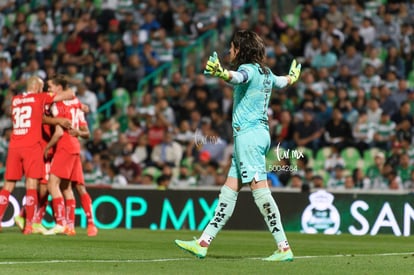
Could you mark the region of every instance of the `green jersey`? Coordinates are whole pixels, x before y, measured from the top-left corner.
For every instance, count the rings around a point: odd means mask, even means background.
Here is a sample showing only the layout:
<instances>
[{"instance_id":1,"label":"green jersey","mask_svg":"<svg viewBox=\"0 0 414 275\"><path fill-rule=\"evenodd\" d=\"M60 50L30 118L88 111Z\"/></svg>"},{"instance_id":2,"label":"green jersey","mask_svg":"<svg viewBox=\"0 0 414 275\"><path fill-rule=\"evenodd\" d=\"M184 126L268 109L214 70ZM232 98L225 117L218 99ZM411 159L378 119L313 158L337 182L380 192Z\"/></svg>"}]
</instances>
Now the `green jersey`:
<instances>
[{"instance_id":1,"label":"green jersey","mask_svg":"<svg viewBox=\"0 0 414 275\"><path fill-rule=\"evenodd\" d=\"M244 64L239 67L238 71L243 77L244 82L235 85L233 96L233 125L234 135L238 135L240 133L253 128L256 128L261 125L267 129L268 129L267 120L268 122L268 114L267 116L269 102L273 88L284 88L287 84L287 77L275 76L268 68L268 73L264 73L258 64Z\"/></svg>"}]
</instances>

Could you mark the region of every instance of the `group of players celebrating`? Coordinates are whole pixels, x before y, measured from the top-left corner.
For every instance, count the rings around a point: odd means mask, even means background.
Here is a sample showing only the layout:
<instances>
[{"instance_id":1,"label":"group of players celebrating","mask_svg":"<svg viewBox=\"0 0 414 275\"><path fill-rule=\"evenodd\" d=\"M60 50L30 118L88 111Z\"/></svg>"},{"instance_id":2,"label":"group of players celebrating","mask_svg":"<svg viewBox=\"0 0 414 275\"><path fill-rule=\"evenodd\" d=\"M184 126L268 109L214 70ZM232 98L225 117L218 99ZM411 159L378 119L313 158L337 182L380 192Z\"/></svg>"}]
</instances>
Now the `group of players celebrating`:
<instances>
[{"instance_id":1,"label":"group of players celebrating","mask_svg":"<svg viewBox=\"0 0 414 275\"><path fill-rule=\"evenodd\" d=\"M92 208L92 201L85 188L80 151L80 142L78 138L88 139L90 134L84 113L88 108L82 104L69 87L66 77L62 75L57 75L48 80L48 92L43 92L44 86L43 80L37 76L33 76L28 79L26 92L13 96L11 103L11 115L13 126L6 163L5 180L3 187L0 192L0 221L2 220L8 205L10 193L14 190L16 184L24 175L26 189L25 204L19 215L15 217L16 225L22 230L23 234L40 234L49 235L64 234L72 236L76 234L75 227L75 214L76 202L72 187L77 189L81 203L86 215L88 224L87 231L88 236L96 236L98 231L94 223ZM47 207L49 194L51 195L53 214L56 224L53 228L47 229L41 223Z\"/></svg>"}]
</instances>

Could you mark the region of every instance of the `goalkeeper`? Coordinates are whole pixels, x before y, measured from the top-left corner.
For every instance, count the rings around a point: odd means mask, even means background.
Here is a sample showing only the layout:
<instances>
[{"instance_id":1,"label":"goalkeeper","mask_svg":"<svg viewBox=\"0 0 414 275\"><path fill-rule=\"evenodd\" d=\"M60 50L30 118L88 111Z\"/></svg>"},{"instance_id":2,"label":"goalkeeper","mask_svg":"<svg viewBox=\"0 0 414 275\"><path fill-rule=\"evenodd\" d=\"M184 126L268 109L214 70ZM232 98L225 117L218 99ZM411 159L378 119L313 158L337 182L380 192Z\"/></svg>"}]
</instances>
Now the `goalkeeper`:
<instances>
[{"instance_id":1,"label":"goalkeeper","mask_svg":"<svg viewBox=\"0 0 414 275\"><path fill-rule=\"evenodd\" d=\"M217 234L224 226L233 213L239 191L245 185L249 185L252 191L253 198L274 238L277 248L273 254L262 260L271 261L293 261L293 254L284 232L278 207L272 195L267 182L267 177L265 157L270 147L270 138L267 114L269 101L273 88L283 88L296 82L300 76L301 65L293 61L288 76L276 76L264 65L265 55L265 46L260 36L251 31L237 31L231 40L230 55L230 61L235 70L223 69L215 51L206 64L204 74L221 78L234 85L232 124L234 139L234 151L231 166L225 183L220 192L218 203L214 215L204 230L200 238L192 241L175 240L176 245L200 258L205 258L210 244Z\"/></svg>"}]
</instances>

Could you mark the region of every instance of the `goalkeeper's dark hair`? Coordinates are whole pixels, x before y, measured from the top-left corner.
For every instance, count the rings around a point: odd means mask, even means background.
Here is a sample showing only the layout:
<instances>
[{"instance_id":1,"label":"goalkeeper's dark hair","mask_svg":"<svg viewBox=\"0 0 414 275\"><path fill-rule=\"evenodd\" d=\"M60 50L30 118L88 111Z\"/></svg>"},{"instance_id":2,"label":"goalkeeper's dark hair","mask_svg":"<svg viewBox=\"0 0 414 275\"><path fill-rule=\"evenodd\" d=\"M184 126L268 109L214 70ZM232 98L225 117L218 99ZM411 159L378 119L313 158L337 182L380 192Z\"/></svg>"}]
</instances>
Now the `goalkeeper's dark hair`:
<instances>
[{"instance_id":1,"label":"goalkeeper's dark hair","mask_svg":"<svg viewBox=\"0 0 414 275\"><path fill-rule=\"evenodd\" d=\"M53 84L62 86L62 87L64 90L67 89L68 85L68 81L66 77L65 76L61 74L56 74L58 75L55 75L51 78L49 79L51 80Z\"/></svg>"},{"instance_id":2,"label":"goalkeeper's dark hair","mask_svg":"<svg viewBox=\"0 0 414 275\"><path fill-rule=\"evenodd\" d=\"M242 30L234 33L230 43L233 43L235 49L238 49L238 52L236 56L231 65L232 65L233 69L237 69L240 65L250 63L257 63L265 74L269 73L269 70L265 64L265 59L266 53L264 41L262 39L258 34L252 31L248 30Z\"/></svg>"}]
</instances>

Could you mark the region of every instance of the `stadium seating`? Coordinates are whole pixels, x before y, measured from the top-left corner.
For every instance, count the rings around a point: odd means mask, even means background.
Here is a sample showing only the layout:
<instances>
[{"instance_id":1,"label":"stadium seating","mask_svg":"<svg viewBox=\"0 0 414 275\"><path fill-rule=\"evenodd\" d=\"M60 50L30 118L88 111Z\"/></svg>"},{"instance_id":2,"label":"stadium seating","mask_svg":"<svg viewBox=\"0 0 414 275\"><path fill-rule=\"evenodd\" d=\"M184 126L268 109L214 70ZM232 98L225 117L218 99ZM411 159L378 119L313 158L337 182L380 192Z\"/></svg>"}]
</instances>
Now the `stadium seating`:
<instances>
[{"instance_id":1,"label":"stadium seating","mask_svg":"<svg viewBox=\"0 0 414 275\"><path fill-rule=\"evenodd\" d=\"M352 171L356 168L363 168L364 162L361 158L361 156L358 150L354 147L345 147L341 152L341 157L344 159L345 163L345 168L350 171Z\"/></svg>"}]
</instances>

